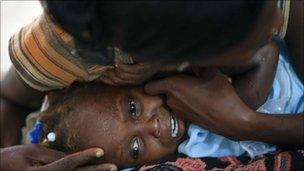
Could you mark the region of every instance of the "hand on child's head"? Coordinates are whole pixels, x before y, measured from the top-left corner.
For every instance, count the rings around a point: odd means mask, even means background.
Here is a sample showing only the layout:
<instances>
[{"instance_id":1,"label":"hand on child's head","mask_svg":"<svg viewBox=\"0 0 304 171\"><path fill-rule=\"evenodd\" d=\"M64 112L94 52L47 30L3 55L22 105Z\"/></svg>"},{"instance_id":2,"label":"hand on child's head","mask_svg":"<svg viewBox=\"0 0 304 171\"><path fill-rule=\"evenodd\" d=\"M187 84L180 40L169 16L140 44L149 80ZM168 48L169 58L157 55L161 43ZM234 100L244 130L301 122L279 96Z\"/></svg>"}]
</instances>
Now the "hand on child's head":
<instances>
[{"instance_id":1,"label":"hand on child's head","mask_svg":"<svg viewBox=\"0 0 304 171\"><path fill-rule=\"evenodd\" d=\"M158 69L154 66L153 66L148 63L128 64L122 64L120 63L115 65L115 68L111 68L109 69L100 77L97 79L99 80L106 84L111 85L139 85L145 82L150 78L154 76L158 71Z\"/></svg>"}]
</instances>

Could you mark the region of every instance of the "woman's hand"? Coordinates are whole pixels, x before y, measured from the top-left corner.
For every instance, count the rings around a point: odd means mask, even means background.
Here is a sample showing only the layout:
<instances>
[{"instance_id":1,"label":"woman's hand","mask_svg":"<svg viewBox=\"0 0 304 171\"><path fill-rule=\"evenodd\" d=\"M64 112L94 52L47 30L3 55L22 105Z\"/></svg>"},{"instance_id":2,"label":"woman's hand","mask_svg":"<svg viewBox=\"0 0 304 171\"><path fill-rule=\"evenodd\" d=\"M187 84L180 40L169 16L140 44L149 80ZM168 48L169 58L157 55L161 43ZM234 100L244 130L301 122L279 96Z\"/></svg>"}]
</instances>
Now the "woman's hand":
<instances>
[{"instance_id":1,"label":"woman's hand","mask_svg":"<svg viewBox=\"0 0 304 171\"><path fill-rule=\"evenodd\" d=\"M139 62L141 63L131 64L125 64L119 63L115 65L115 67L107 69L98 80L110 85L139 85L144 83L148 81L155 76L160 77L158 76L165 75L176 74L187 68L189 66L183 61L165 61L157 60L159 61ZM180 71L182 65L184 68Z\"/></svg>"},{"instance_id":2,"label":"woman's hand","mask_svg":"<svg viewBox=\"0 0 304 171\"><path fill-rule=\"evenodd\" d=\"M154 76L155 74L159 72L159 69L152 63L138 63L130 65L126 64L117 64L114 68L110 68L99 78L97 79L99 80L106 84L111 85L139 85L145 82L150 78Z\"/></svg>"},{"instance_id":3,"label":"woman's hand","mask_svg":"<svg viewBox=\"0 0 304 171\"><path fill-rule=\"evenodd\" d=\"M250 124L255 116L255 112L248 108L242 101L236 93L226 77L216 70L210 69L200 73L200 78L196 77L184 75L179 75L165 78L160 80L149 82L145 87L145 91L149 94L154 95L161 94L165 94L167 99L167 105L171 108L173 113L189 122L198 124L208 129L233 139L239 139L245 137L251 131Z\"/></svg>"},{"instance_id":4,"label":"woman's hand","mask_svg":"<svg viewBox=\"0 0 304 171\"><path fill-rule=\"evenodd\" d=\"M254 140L266 142L283 146L289 148L304 148L304 114L293 115L275 114L268 115L263 113L259 113L252 110L242 102L225 76L218 72L208 70L199 74L201 77L194 77L183 75L179 75L148 83L145 87L145 91L149 94L154 95L161 94L165 94L167 98L167 104L173 111L173 113L186 120L192 123L198 124L209 130L235 140Z\"/></svg>"},{"instance_id":5,"label":"woman's hand","mask_svg":"<svg viewBox=\"0 0 304 171\"><path fill-rule=\"evenodd\" d=\"M19 145L5 148L1 148L1 165L0 170L4 170L8 171L13 170L33 170L31 171L40 170L75 170L79 171L84 170L118 170L114 164L87 165L86 164L95 159L101 158L104 153L102 149L98 148L92 148L68 155L64 153L47 148L40 145Z\"/></svg>"}]
</instances>

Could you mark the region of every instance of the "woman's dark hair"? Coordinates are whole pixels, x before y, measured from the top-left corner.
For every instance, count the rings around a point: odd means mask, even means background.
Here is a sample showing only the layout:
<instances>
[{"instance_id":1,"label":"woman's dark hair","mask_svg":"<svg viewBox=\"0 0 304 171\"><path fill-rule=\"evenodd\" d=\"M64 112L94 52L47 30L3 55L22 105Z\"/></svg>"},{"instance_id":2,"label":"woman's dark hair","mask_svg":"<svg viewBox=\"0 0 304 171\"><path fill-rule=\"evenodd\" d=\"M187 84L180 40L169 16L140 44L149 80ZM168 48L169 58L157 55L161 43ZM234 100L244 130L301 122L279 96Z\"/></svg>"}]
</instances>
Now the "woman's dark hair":
<instances>
[{"instance_id":1,"label":"woman's dark hair","mask_svg":"<svg viewBox=\"0 0 304 171\"><path fill-rule=\"evenodd\" d=\"M48 12L52 15L56 22L60 23L64 29L80 40L87 41L84 35L90 35L90 40L91 46L98 46L102 47L111 46L116 46L132 54L142 54L143 51L150 58L176 58L199 54L208 54L224 50L243 40L248 36L257 20L264 3L263 1L178 1L175 2L169 1L110 2L98 1L60 1L48 0L43 3Z\"/></svg>"}]
</instances>

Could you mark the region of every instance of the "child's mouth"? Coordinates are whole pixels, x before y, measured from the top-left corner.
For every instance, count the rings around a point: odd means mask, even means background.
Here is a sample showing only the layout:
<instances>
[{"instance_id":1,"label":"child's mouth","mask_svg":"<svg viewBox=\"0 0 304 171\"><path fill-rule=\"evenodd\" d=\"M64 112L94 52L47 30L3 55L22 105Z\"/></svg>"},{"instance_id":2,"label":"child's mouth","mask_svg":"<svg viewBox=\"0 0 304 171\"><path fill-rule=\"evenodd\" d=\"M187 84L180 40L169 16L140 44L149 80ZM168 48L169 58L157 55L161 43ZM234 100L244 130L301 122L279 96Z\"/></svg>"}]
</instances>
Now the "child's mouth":
<instances>
[{"instance_id":1,"label":"child's mouth","mask_svg":"<svg viewBox=\"0 0 304 171\"><path fill-rule=\"evenodd\" d=\"M176 142L178 142L183 136L185 132L185 127L184 122L176 117L172 114L171 113L170 118L171 136L172 140Z\"/></svg>"},{"instance_id":2,"label":"child's mouth","mask_svg":"<svg viewBox=\"0 0 304 171\"><path fill-rule=\"evenodd\" d=\"M178 122L177 118L172 115L171 116L171 136L174 138L176 138L178 134L179 128Z\"/></svg>"},{"instance_id":3,"label":"child's mouth","mask_svg":"<svg viewBox=\"0 0 304 171\"><path fill-rule=\"evenodd\" d=\"M186 130L184 121L182 120L177 116L167 110L164 110L158 115L160 123L159 125L161 134L160 139L163 144L168 145L172 145L172 143L175 144L180 142L184 137Z\"/></svg>"}]
</instances>

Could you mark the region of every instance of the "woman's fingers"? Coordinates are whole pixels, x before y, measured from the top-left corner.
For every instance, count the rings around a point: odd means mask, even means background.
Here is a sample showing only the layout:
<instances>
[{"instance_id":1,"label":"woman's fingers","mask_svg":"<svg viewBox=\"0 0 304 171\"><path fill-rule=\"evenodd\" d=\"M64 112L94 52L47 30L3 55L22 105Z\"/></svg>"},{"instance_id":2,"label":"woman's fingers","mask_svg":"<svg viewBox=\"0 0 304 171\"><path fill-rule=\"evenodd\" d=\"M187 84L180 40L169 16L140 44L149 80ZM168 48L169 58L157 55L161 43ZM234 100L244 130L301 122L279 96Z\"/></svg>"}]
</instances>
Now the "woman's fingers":
<instances>
[{"instance_id":1,"label":"woman's fingers","mask_svg":"<svg viewBox=\"0 0 304 171\"><path fill-rule=\"evenodd\" d=\"M103 83L108 85L117 86L117 84L115 83L110 79L106 76L101 76L97 79L95 80L98 81L103 82Z\"/></svg>"},{"instance_id":2,"label":"woman's fingers","mask_svg":"<svg viewBox=\"0 0 304 171\"><path fill-rule=\"evenodd\" d=\"M131 80L131 83L136 84L140 84L146 81L154 75L159 72L159 66L153 66L153 64L149 63L140 63L132 65L121 64L117 64L115 68L115 75L121 80L127 80L127 81Z\"/></svg>"},{"instance_id":3,"label":"woman's fingers","mask_svg":"<svg viewBox=\"0 0 304 171\"><path fill-rule=\"evenodd\" d=\"M119 68L115 68L115 72L116 76L124 80L138 80L143 78L147 76L145 75L148 74L144 72L135 74L133 73L124 72L123 70Z\"/></svg>"},{"instance_id":4,"label":"woman's fingers","mask_svg":"<svg viewBox=\"0 0 304 171\"><path fill-rule=\"evenodd\" d=\"M94 159L102 157L104 155L104 151L102 149L98 148L91 148L89 149L75 153L65 156L65 157L46 165L37 168L37 170L73 170L78 167L83 165Z\"/></svg>"},{"instance_id":5,"label":"woman's fingers","mask_svg":"<svg viewBox=\"0 0 304 171\"><path fill-rule=\"evenodd\" d=\"M33 156L34 161L35 160L39 159L42 163L50 163L60 159L66 156L66 154L62 152L55 150L39 145L32 145L31 151L29 151L29 157Z\"/></svg>"},{"instance_id":6,"label":"woman's fingers","mask_svg":"<svg viewBox=\"0 0 304 171\"><path fill-rule=\"evenodd\" d=\"M80 168L78 168L74 171L117 171L118 169L116 165L111 163L104 163L102 164L89 166L85 166Z\"/></svg>"},{"instance_id":7,"label":"woman's fingers","mask_svg":"<svg viewBox=\"0 0 304 171\"><path fill-rule=\"evenodd\" d=\"M101 77L98 78L98 81L101 81L106 84L111 85L138 85L143 83L155 73L154 71L144 72L148 69L147 68L144 64L124 65L126 64L117 64L117 67L106 70Z\"/></svg>"},{"instance_id":8,"label":"woman's fingers","mask_svg":"<svg viewBox=\"0 0 304 171\"><path fill-rule=\"evenodd\" d=\"M144 63L139 63L131 65L127 64L118 63L117 65L116 63L116 68L119 68L121 71L126 72L132 74L136 74L141 73L147 71L147 68L151 68L149 66Z\"/></svg>"},{"instance_id":9,"label":"woman's fingers","mask_svg":"<svg viewBox=\"0 0 304 171\"><path fill-rule=\"evenodd\" d=\"M130 79L122 79L116 75L116 74L115 70L111 70L107 71L107 78L108 78L114 83L118 85L136 85L141 83L145 80L139 79L134 80Z\"/></svg>"},{"instance_id":10,"label":"woman's fingers","mask_svg":"<svg viewBox=\"0 0 304 171\"><path fill-rule=\"evenodd\" d=\"M169 81L173 78L172 77L168 77L166 78L161 79L157 80L154 80L149 82L145 85L144 89L147 94L154 95L164 94L168 95L172 89L170 88L172 87L171 84L172 81Z\"/></svg>"}]
</instances>

